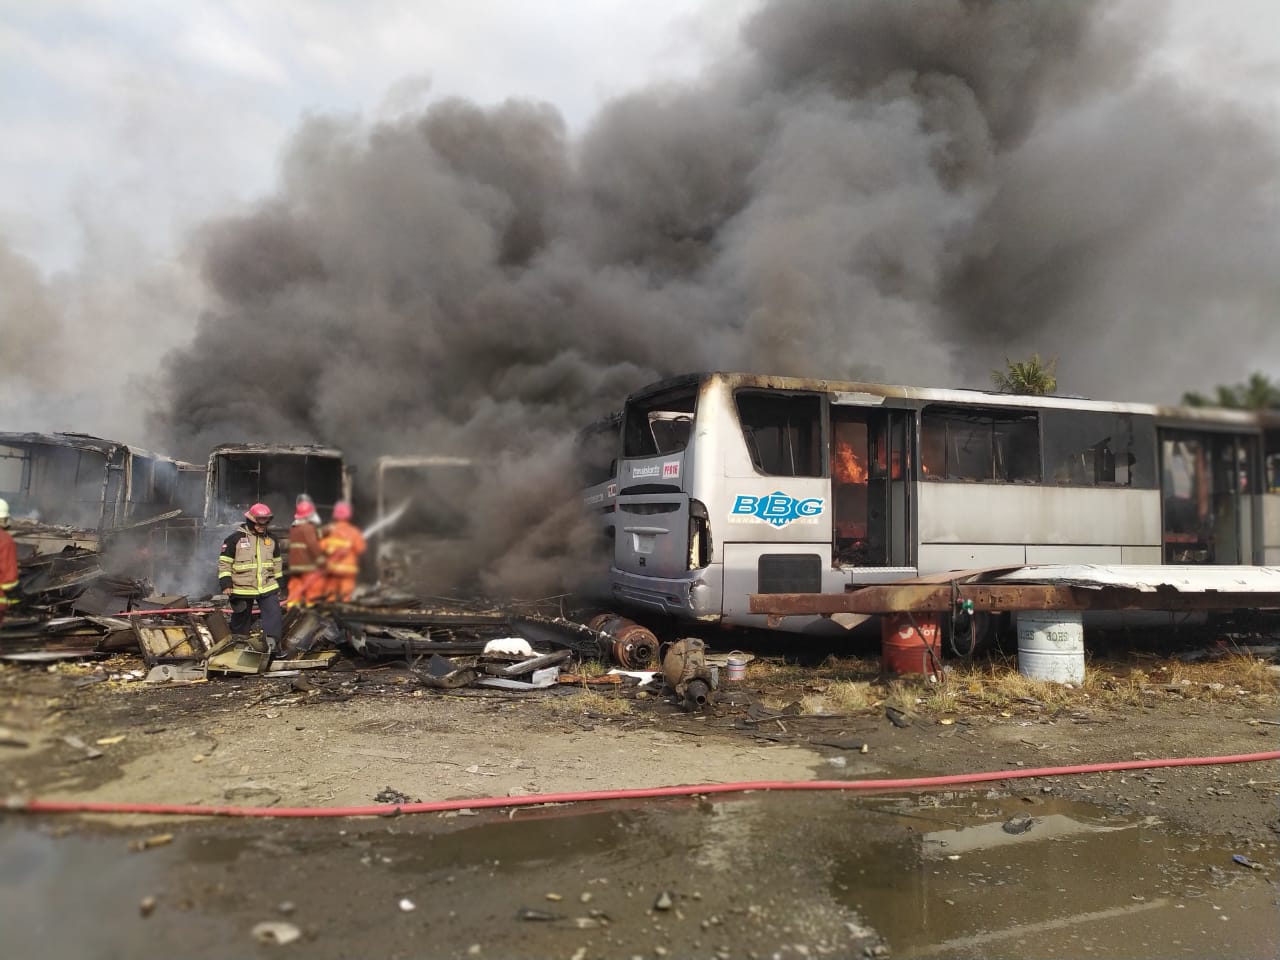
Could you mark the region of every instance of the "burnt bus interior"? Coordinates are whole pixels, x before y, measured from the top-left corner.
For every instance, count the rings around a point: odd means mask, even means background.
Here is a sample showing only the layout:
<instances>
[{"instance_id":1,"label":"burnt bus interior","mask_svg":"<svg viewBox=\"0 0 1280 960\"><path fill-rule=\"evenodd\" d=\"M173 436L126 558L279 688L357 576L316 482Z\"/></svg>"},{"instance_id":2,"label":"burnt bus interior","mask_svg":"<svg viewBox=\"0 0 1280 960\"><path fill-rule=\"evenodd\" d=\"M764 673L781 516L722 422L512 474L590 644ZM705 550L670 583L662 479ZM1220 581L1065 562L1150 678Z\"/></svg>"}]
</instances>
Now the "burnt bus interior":
<instances>
[{"instance_id":1,"label":"burnt bus interior","mask_svg":"<svg viewBox=\"0 0 1280 960\"><path fill-rule=\"evenodd\" d=\"M331 453L278 450L220 450L210 457L210 502L207 506L207 522L214 527L237 526L243 519L244 510L258 501L271 507L276 517L275 527L286 527L292 522L297 494L305 493L310 496L325 519L331 516L333 505L344 497L345 477L342 458Z\"/></svg>"},{"instance_id":2,"label":"burnt bus interior","mask_svg":"<svg viewBox=\"0 0 1280 960\"><path fill-rule=\"evenodd\" d=\"M99 449L88 449L66 444L11 439L0 445L0 496L9 502L12 516L50 524L64 525L84 530L95 530L115 524L117 494L123 478L123 470L109 471L107 454Z\"/></svg>"},{"instance_id":3,"label":"burnt bus interior","mask_svg":"<svg viewBox=\"0 0 1280 960\"><path fill-rule=\"evenodd\" d=\"M689 443L696 406L696 389L692 386L657 393L643 400L629 403L623 424L623 455L629 459L673 454L683 451Z\"/></svg>"},{"instance_id":4,"label":"burnt bus interior","mask_svg":"<svg viewBox=\"0 0 1280 960\"><path fill-rule=\"evenodd\" d=\"M1258 491L1258 440L1252 436L1181 430L1161 430L1160 437L1164 562L1182 564L1213 563L1227 564L1248 563L1253 559L1252 513L1243 500Z\"/></svg>"},{"instance_id":5,"label":"burnt bus interior","mask_svg":"<svg viewBox=\"0 0 1280 960\"><path fill-rule=\"evenodd\" d=\"M98 531L139 523L182 507L178 482L180 463L117 443L74 434L57 434L59 439L9 436L0 441L0 496L9 502L13 516L42 523Z\"/></svg>"},{"instance_id":6,"label":"burnt bus interior","mask_svg":"<svg viewBox=\"0 0 1280 960\"><path fill-rule=\"evenodd\" d=\"M913 551L909 536L910 478L914 472L909 439L913 434L912 411L838 405L831 406L833 505L833 559L835 566L900 567L910 566Z\"/></svg>"}]
</instances>

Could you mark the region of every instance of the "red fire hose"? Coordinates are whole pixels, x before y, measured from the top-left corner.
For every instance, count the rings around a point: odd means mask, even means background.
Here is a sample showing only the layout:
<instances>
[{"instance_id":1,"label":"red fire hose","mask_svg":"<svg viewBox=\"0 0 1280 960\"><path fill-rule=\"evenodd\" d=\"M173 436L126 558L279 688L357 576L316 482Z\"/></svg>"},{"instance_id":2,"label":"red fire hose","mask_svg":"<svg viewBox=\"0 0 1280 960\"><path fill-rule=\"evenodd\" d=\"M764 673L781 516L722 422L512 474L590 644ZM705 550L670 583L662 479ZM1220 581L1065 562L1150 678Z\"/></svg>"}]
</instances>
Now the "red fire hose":
<instances>
[{"instance_id":1,"label":"red fire hose","mask_svg":"<svg viewBox=\"0 0 1280 960\"><path fill-rule=\"evenodd\" d=\"M994 781L1166 767L1213 765L1280 760L1280 750L1256 753L1221 756L1153 759L909 778L847 781L763 781L578 792L347 807L298 807L286 808L43 800L12 798L5 805L10 812L33 813L84 813L286 818L370 817L489 808L499 808L609 800L660 798L755 791L869 791L950 787Z\"/></svg>"}]
</instances>

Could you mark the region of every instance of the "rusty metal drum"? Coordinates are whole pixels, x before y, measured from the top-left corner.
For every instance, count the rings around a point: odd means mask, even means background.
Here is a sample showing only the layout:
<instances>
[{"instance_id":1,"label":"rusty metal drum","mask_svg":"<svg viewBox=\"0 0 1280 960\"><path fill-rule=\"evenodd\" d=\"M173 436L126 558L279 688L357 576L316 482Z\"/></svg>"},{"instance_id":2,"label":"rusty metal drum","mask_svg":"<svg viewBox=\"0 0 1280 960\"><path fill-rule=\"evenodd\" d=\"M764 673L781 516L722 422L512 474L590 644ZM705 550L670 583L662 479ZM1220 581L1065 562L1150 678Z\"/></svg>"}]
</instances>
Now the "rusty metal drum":
<instances>
[{"instance_id":1,"label":"rusty metal drum","mask_svg":"<svg viewBox=\"0 0 1280 960\"><path fill-rule=\"evenodd\" d=\"M885 671L902 674L914 673L933 674L938 668L940 626L938 617L921 614L889 614L881 617L882 631L882 665Z\"/></svg>"}]
</instances>

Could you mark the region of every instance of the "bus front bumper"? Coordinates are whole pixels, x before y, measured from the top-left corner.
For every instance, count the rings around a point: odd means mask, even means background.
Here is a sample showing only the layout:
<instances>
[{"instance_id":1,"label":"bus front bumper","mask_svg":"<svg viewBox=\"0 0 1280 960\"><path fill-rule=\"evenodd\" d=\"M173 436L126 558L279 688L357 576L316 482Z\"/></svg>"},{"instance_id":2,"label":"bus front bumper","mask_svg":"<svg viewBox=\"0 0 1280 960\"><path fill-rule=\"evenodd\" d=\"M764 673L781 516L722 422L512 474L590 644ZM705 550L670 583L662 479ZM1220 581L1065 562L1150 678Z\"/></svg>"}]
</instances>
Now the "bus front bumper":
<instances>
[{"instance_id":1,"label":"bus front bumper","mask_svg":"<svg viewBox=\"0 0 1280 960\"><path fill-rule=\"evenodd\" d=\"M718 622L722 613L721 591L713 580L710 570L691 571L688 579L651 578L625 572L614 568L611 572L613 597L621 604L651 609L670 616Z\"/></svg>"}]
</instances>

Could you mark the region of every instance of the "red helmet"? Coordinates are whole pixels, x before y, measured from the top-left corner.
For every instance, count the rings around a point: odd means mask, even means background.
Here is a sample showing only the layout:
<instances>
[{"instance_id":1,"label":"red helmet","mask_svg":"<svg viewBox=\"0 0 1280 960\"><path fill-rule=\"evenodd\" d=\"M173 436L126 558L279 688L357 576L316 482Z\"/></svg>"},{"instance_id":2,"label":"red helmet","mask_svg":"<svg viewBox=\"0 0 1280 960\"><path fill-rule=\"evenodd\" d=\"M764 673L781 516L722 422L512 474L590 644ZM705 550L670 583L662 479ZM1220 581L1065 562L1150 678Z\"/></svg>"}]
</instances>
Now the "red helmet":
<instances>
[{"instance_id":1,"label":"red helmet","mask_svg":"<svg viewBox=\"0 0 1280 960\"><path fill-rule=\"evenodd\" d=\"M264 524L268 524L273 518L273 513L270 507L263 503L255 503L245 512L244 516L251 522Z\"/></svg>"},{"instance_id":2,"label":"red helmet","mask_svg":"<svg viewBox=\"0 0 1280 960\"><path fill-rule=\"evenodd\" d=\"M313 515L315 511L315 506L310 500L304 501L300 500L296 506L295 515L295 520L303 520Z\"/></svg>"},{"instance_id":3,"label":"red helmet","mask_svg":"<svg viewBox=\"0 0 1280 960\"><path fill-rule=\"evenodd\" d=\"M332 515L334 520L350 520L352 516L352 508L350 503L346 501L340 501L335 504Z\"/></svg>"}]
</instances>

